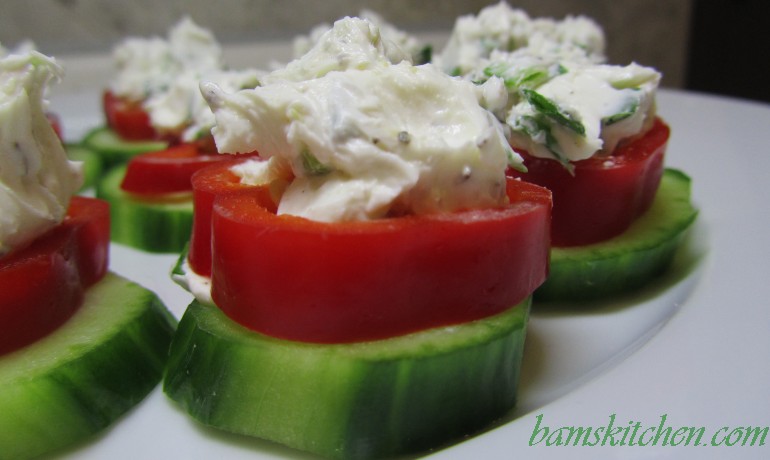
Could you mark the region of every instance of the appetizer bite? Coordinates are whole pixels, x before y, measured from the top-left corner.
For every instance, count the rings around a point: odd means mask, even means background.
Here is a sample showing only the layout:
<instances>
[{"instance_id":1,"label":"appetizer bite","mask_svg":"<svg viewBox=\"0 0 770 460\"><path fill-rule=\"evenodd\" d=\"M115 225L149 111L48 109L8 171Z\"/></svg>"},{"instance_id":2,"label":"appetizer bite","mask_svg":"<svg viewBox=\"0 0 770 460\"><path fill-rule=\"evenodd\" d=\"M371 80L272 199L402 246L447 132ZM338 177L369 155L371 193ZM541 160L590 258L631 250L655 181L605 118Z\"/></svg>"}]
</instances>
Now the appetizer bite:
<instances>
[{"instance_id":1,"label":"appetizer bite","mask_svg":"<svg viewBox=\"0 0 770 460\"><path fill-rule=\"evenodd\" d=\"M604 64L602 30L589 19L574 16L559 22L548 19L534 19L502 2L482 10L479 15L459 18L448 44L438 60L446 70L479 84L490 81L502 82L508 92L505 98L487 97L484 104L508 127L511 146L523 157L526 172L510 170L511 176L549 188L553 193L552 255L549 279L536 295L538 299L578 300L598 298L622 293L644 285L668 267L685 233L697 215L690 202L690 181L682 172L664 169L664 156L670 129L655 111L655 96L661 76L656 70L633 63L625 66Z\"/></svg>"},{"instance_id":2,"label":"appetizer bite","mask_svg":"<svg viewBox=\"0 0 770 460\"><path fill-rule=\"evenodd\" d=\"M482 429L514 407L531 296L547 275L551 193L541 187L505 176L508 166L521 166L502 133L502 125L479 104L479 88L464 80L452 78L431 65L413 66L409 54L387 42L371 22L349 17L335 23L304 56L265 76L258 88L230 93L208 81L201 87L217 119L213 134L220 152L259 151L259 158L241 159L200 170L194 175L195 223L189 254L183 255L174 275L197 296L184 314L173 343L164 380L164 392L201 423L220 429L262 438L332 458L363 458L392 456L434 448Z\"/></svg>"},{"instance_id":3,"label":"appetizer bite","mask_svg":"<svg viewBox=\"0 0 770 460\"><path fill-rule=\"evenodd\" d=\"M85 137L84 144L99 153L111 169L97 186L97 196L111 202L112 241L152 252L179 252L189 239L192 214L190 176L197 169L222 159L217 153L209 132L215 118L199 91L199 79L207 78L232 91L258 85L257 70L239 71L227 70L222 61L222 51L212 34L185 17L170 31L168 40L131 38L122 43L114 52L119 73L103 96L107 126L95 130Z\"/></svg>"},{"instance_id":4,"label":"appetizer bite","mask_svg":"<svg viewBox=\"0 0 770 460\"><path fill-rule=\"evenodd\" d=\"M73 196L83 183L81 164L69 161L63 146L47 116L44 93L50 81L60 78L62 70L54 60L33 50L18 54L9 54L0 59L0 388L0 455L4 458L29 458L85 441L140 402L159 383L175 322L154 294L108 271L109 221L108 204L102 200Z\"/></svg>"}]
</instances>

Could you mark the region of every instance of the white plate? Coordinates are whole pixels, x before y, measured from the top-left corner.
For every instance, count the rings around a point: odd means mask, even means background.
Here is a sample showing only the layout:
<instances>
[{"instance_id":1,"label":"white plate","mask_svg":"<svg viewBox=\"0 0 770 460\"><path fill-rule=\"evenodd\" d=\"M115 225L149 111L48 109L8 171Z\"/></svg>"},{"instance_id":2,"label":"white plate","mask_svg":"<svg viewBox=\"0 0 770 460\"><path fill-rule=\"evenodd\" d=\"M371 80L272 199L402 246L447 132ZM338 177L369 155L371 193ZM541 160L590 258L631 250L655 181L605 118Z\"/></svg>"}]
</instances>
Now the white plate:
<instances>
[{"instance_id":1,"label":"white plate","mask_svg":"<svg viewBox=\"0 0 770 460\"><path fill-rule=\"evenodd\" d=\"M710 457L765 458L770 456L770 438L764 446L703 447L654 445L578 447L546 446L545 440L530 446L538 417L552 430L563 426L605 428L614 413L615 427L657 427L665 414L665 427L704 427L704 443L724 427L770 426L770 373L767 356L770 346L770 283L765 278L770 269L770 245L765 234L770 230L770 217L764 212L770 195L765 184L770 165L770 107L754 103L665 90L659 96L659 113L673 126L666 164L685 170L693 179L694 200L701 213L688 244L669 274L641 293L588 307L561 305L534 309L529 329L518 407L508 418L483 433L433 453L437 459L485 458L705 458ZM229 458L303 458L307 455L256 439L234 436L198 426L172 404L158 388L144 402L97 439L59 455L63 458ZM69 74L52 95L52 109L62 117L67 137L77 139L88 129L101 123L98 94L110 75L109 61L104 56L63 59ZM152 255L114 245L111 254L111 269L157 292L172 312L180 317L191 296L170 281L168 273L176 257L172 255ZM261 64L273 56L285 56L285 46L264 45L228 50L234 56Z\"/></svg>"}]
</instances>

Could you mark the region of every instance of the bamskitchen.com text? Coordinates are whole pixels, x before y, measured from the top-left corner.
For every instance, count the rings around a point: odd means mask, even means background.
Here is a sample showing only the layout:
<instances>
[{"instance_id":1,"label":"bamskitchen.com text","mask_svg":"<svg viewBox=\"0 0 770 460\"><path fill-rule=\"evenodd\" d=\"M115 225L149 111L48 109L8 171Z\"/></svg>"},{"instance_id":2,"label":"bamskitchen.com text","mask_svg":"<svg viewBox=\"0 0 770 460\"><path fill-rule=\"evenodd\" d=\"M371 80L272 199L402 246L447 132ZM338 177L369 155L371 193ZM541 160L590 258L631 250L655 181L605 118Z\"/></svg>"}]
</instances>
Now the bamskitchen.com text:
<instances>
[{"instance_id":1,"label":"bamskitchen.com text","mask_svg":"<svg viewBox=\"0 0 770 460\"><path fill-rule=\"evenodd\" d=\"M535 416L536 420L529 442L529 446L546 446L550 447L563 446L668 446L761 447L766 445L770 426L726 426L710 428L703 426L673 426L668 423L668 414L661 415L656 423L646 424L640 421L630 420L624 423L617 420L616 414L611 414L605 424L593 426L548 426L543 414Z\"/></svg>"}]
</instances>

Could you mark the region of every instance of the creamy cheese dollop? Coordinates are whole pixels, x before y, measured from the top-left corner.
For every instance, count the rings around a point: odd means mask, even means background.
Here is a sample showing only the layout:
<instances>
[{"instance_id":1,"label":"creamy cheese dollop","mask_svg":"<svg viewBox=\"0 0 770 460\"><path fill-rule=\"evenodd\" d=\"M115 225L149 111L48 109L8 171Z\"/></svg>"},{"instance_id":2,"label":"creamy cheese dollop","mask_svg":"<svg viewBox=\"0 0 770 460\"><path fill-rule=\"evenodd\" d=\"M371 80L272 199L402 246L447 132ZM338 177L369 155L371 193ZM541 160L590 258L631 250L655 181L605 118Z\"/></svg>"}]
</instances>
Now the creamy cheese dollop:
<instances>
[{"instance_id":1,"label":"creamy cheese dollop","mask_svg":"<svg viewBox=\"0 0 770 460\"><path fill-rule=\"evenodd\" d=\"M605 65L603 30L589 18L571 16L559 21L546 18L531 18L521 10L511 8L507 3L501 2L481 10L477 16L470 15L458 18L448 44L438 59L444 71L458 74L475 83L486 85L491 78L500 78L507 91L506 97L495 97L496 93L487 94L481 103L511 128L509 140L515 151L526 151L533 156L556 159L572 170L572 162L612 152L620 141L643 133L651 126L655 116L655 98L661 75L654 69L633 63L627 66Z\"/></svg>"},{"instance_id":2,"label":"creamy cheese dollop","mask_svg":"<svg viewBox=\"0 0 770 460\"><path fill-rule=\"evenodd\" d=\"M581 48L585 54L597 61L603 60L605 41L602 29L592 19L582 16L569 16L560 22L549 18L532 18L523 10L513 8L504 1L495 4L485 7L476 15L467 15L457 18L449 39L444 49L435 57L435 61L444 71L453 75L465 75L479 68L481 62L490 57L493 51L504 51L509 52L529 46L537 47L548 46L553 43L568 45Z\"/></svg>"},{"instance_id":3,"label":"creamy cheese dollop","mask_svg":"<svg viewBox=\"0 0 770 460\"><path fill-rule=\"evenodd\" d=\"M321 77L331 72L352 69L360 70L402 62L412 62L410 54L394 43L383 37L378 27L370 21L359 18L346 17L335 22L334 26L316 39L315 45L300 57L288 63L284 68L280 68L262 77L263 85L284 81L303 81Z\"/></svg>"},{"instance_id":4,"label":"creamy cheese dollop","mask_svg":"<svg viewBox=\"0 0 770 460\"><path fill-rule=\"evenodd\" d=\"M135 101L141 101L150 118L153 128L164 133L180 134L183 140L190 141L208 133L214 122L214 117L201 95L199 85L201 79L217 82L221 86L232 90L257 86L263 72L256 69L235 70L227 69L224 63L222 49L212 33L196 24L186 16L170 30L167 39L158 37L144 38L136 37L128 38L115 48L113 55L118 72L110 86L111 91L117 95Z\"/></svg>"},{"instance_id":5,"label":"creamy cheese dollop","mask_svg":"<svg viewBox=\"0 0 770 460\"><path fill-rule=\"evenodd\" d=\"M430 47L422 42L416 37L399 28L385 20L381 15L371 10L363 9L357 17L366 20L376 27L384 40L392 43L409 54L411 56L412 62L418 64L425 63L426 57L426 53L430 51ZM293 54L295 58L300 58L310 51L320 40L326 32L332 28L332 24L326 23L322 23L312 28L308 34L296 37L293 41Z\"/></svg>"},{"instance_id":6,"label":"creamy cheese dollop","mask_svg":"<svg viewBox=\"0 0 770 460\"><path fill-rule=\"evenodd\" d=\"M376 219L395 213L425 213L497 206L505 202L505 171L509 162L519 166L522 160L509 147L500 122L479 104L486 92L499 92L495 97L505 97L505 87L495 79L481 88L468 81L448 76L433 65L414 66L403 53L383 43L376 27L370 22L356 18L345 18L337 22L306 55L263 78L263 87L230 93L211 83L203 83L202 89L216 117L216 125L212 131L220 152L234 153L256 151L271 163L267 166L254 162L255 171L238 171L241 176L256 183L293 177L279 203L278 214L292 214L320 221L343 221Z\"/></svg>"},{"instance_id":7,"label":"creamy cheese dollop","mask_svg":"<svg viewBox=\"0 0 770 460\"><path fill-rule=\"evenodd\" d=\"M8 54L0 60L0 255L25 245L58 224L64 219L71 196L83 185L82 164L68 160L61 142L46 116L47 102L44 95L50 82L60 80L63 70L54 60L36 51L29 51L19 54Z\"/></svg>"},{"instance_id":8,"label":"creamy cheese dollop","mask_svg":"<svg viewBox=\"0 0 770 460\"><path fill-rule=\"evenodd\" d=\"M508 113L506 121L511 128L511 143L515 149L520 148L537 157L554 158L569 166L569 162L583 160L598 154L611 154L621 140L632 137L649 129L655 117L655 96L661 75L656 70L633 63L627 66L599 65L575 65L569 68L564 63L559 73L540 85L523 91L523 95Z\"/></svg>"},{"instance_id":9,"label":"creamy cheese dollop","mask_svg":"<svg viewBox=\"0 0 770 460\"><path fill-rule=\"evenodd\" d=\"M280 199L278 212L324 221L368 220L383 217L392 212L426 213L497 206L505 202L505 170L511 152L496 119L480 105L472 83L450 77L431 65L415 67L407 63L371 68L329 73L321 78L298 82L286 81L235 93L225 93L212 85L206 86L207 96L218 121L213 133L220 152L243 152L257 150L263 158L275 158L290 169L295 177Z\"/></svg>"}]
</instances>

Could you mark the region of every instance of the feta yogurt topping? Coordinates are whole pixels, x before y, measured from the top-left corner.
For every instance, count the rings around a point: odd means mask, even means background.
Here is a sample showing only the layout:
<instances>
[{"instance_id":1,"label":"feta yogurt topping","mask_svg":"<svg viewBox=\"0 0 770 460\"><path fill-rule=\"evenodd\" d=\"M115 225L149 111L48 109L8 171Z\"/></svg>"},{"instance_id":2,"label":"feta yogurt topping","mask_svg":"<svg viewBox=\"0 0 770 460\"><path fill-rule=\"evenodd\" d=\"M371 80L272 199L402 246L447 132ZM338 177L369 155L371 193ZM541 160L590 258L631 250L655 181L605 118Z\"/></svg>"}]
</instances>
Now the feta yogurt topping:
<instances>
[{"instance_id":1,"label":"feta yogurt topping","mask_svg":"<svg viewBox=\"0 0 770 460\"><path fill-rule=\"evenodd\" d=\"M434 61L446 72L455 75L465 75L479 68L482 61L490 57L493 51L502 51L509 52L529 46L534 48L549 47L554 44L581 48L585 54L598 62L604 59L604 35L600 27L591 19L581 16L570 16L561 21L544 18L531 19L524 10L511 8L506 2L502 1L482 9L479 14L462 16L457 19L447 44Z\"/></svg>"},{"instance_id":2,"label":"feta yogurt topping","mask_svg":"<svg viewBox=\"0 0 770 460\"><path fill-rule=\"evenodd\" d=\"M0 59L0 256L26 244L61 222L64 218L72 195L81 187L83 179L81 164L69 161L61 142L46 116L45 92L50 82L61 79L62 69L53 59L33 50L18 54L9 54Z\"/></svg>"},{"instance_id":3,"label":"feta yogurt topping","mask_svg":"<svg viewBox=\"0 0 770 460\"><path fill-rule=\"evenodd\" d=\"M478 103L485 90L465 80L448 76L432 65L414 66L383 43L375 26L365 20L346 18L341 20L302 58L263 78L264 87L229 93L210 83L203 84L204 94L216 116L216 126L212 129L219 151L233 153L258 150L261 156L277 164L254 173L252 177L280 175L288 171L293 178L280 200L278 212L321 221L368 220L401 213L424 213L496 206L506 202L505 170L509 162L519 165L522 160L509 149L501 124ZM504 85L498 84L499 97L505 97ZM277 177L262 177L259 181L271 181ZM490 83L485 89L495 91Z\"/></svg>"},{"instance_id":4,"label":"feta yogurt topping","mask_svg":"<svg viewBox=\"0 0 770 460\"><path fill-rule=\"evenodd\" d=\"M114 49L113 57L118 71L110 86L111 91L118 96L135 101L140 101L150 117L150 124L160 132L181 135L182 139L188 141L196 139L203 134L207 134L214 122L213 115L200 94L199 81L204 78L215 81L223 87L234 90L259 85L260 70L227 70L223 61L221 48L211 32L198 26L190 18L184 18L170 30L167 40L159 37L145 38L128 38Z\"/></svg>"},{"instance_id":5,"label":"feta yogurt topping","mask_svg":"<svg viewBox=\"0 0 770 460\"><path fill-rule=\"evenodd\" d=\"M384 40L392 43L409 54L413 63L420 64L428 62L429 58L430 47L424 44L414 36L386 21L380 15L373 11L365 9L359 13L358 18L366 20L378 29ZM332 29L332 25L328 23L323 23L313 28L308 35L299 36L294 39L293 46L293 53L295 58L300 58L312 49L315 45L328 30Z\"/></svg>"},{"instance_id":6,"label":"feta yogurt topping","mask_svg":"<svg viewBox=\"0 0 770 460\"><path fill-rule=\"evenodd\" d=\"M395 43L384 38L375 24L365 19L348 17L338 21L329 29L316 39L315 45L302 56L288 63L284 68L280 68L262 77L262 82L265 86L275 82L287 81L302 81L322 77L330 72L354 69L361 70L405 61L411 63L411 56Z\"/></svg>"},{"instance_id":7,"label":"feta yogurt topping","mask_svg":"<svg viewBox=\"0 0 770 460\"><path fill-rule=\"evenodd\" d=\"M438 59L445 71L457 73L479 85L494 77L501 79L507 90L506 98L485 97L484 105L511 128L509 141L515 150L524 150L533 156L556 159L572 170L572 162L612 152L621 140L641 134L650 127L655 116L655 96L661 75L653 69L633 63L627 66L605 65L603 31L592 20L581 17L569 17L559 22L549 19L531 19L524 11L513 9L502 2L482 10L478 15L458 18L448 45Z\"/></svg>"},{"instance_id":8,"label":"feta yogurt topping","mask_svg":"<svg viewBox=\"0 0 770 460\"><path fill-rule=\"evenodd\" d=\"M511 144L516 148L524 149L534 156L546 158L555 158L569 167L569 162L583 160L598 154L610 154L621 140L632 137L649 129L654 119L655 109L654 99L660 76L654 69L633 64L626 66L596 65L568 67L561 65L561 72L544 83L531 89L521 88L519 100L508 113L506 121L512 129Z\"/></svg>"}]
</instances>

